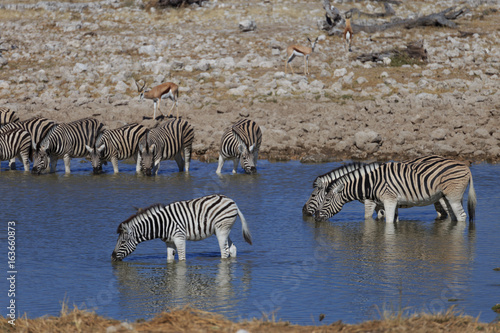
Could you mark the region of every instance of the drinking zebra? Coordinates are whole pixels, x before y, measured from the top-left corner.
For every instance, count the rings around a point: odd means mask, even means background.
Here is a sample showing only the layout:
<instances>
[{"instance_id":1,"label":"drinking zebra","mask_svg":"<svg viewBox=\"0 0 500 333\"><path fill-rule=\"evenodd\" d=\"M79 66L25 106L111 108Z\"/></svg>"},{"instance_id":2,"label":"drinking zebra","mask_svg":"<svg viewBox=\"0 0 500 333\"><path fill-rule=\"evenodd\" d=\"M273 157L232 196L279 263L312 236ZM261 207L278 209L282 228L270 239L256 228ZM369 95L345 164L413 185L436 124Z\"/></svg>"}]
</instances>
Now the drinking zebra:
<instances>
[{"instance_id":1,"label":"drinking zebra","mask_svg":"<svg viewBox=\"0 0 500 333\"><path fill-rule=\"evenodd\" d=\"M259 149L262 141L262 134L260 128L253 120L243 119L234 124L229 128L226 129L222 135L218 166L216 173L220 174L225 161L228 159L233 160L233 174L237 172L238 162L239 160L242 167L247 174L253 174L257 172L256 167Z\"/></svg>"},{"instance_id":2,"label":"drinking zebra","mask_svg":"<svg viewBox=\"0 0 500 333\"><path fill-rule=\"evenodd\" d=\"M359 162L355 162L332 170L326 174L318 176L313 183L313 192L303 208L303 216L313 216L316 212L320 204L324 199L328 185L345 174L346 174L367 164ZM436 166L436 164L446 164L450 162L450 160L436 155L430 155L428 156L420 157L402 162L408 164L417 169L428 166ZM365 206L365 218L371 218L375 210L377 213L377 218L382 218L384 215L383 205L374 202L368 199L361 201ZM448 215L448 211L444 199L441 199L434 204L439 218L444 218ZM406 208L405 206L399 205L398 208Z\"/></svg>"},{"instance_id":3,"label":"drinking zebra","mask_svg":"<svg viewBox=\"0 0 500 333\"><path fill-rule=\"evenodd\" d=\"M70 123L58 124L54 126L40 144L38 149L34 153L34 159L32 173L39 174L48 167L50 162L50 172L55 172L58 159L63 157L65 166L65 173L70 174L70 162L71 158L86 157L87 153L86 146L94 146L97 137L102 130L103 124L94 118L85 118Z\"/></svg>"},{"instance_id":4,"label":"drinking zebra","mask_svg":"<svg viewBox=\"0 0 500 333\"><path fill-rule=\"evenodd\" d=\"M28 131L21 129L17 128L0 134L0 161L6 160L10 160L16 157L23 162L24 167L24 171L29 171L30 166L31 148L31 137Z\"/></svg>"},{"instance_id":5,"label":"drinking zebra","mask_svg":"<svg viewBox=\"0 0 500 333\"><path fill-rule=\"evenodd\" d=\"M405 207L422 206L432 204L443 198L452 220L466 221L466 214L462 206L462 197L469 184L468 202L469 222L473 226L475 213L476 199L472 176L467 165L461 162L450 160L448 163L437 162L433 163L412 164L392 162L383 164L369 164L353 171L332 182L327 188L325 197L316 214L316 220L322 220L327 219L339 212L345 203L355 200L369 200L383 204L386 215L386 223L393 223L397 218L397 206Z\"/></svg>"},{"instance_id":6,"label":"drinking zebra","mask_svg":"<svg viewBox=\"0 0 500 333\"><path fill-rule=\"evenodd\" d=\"M180 119L171 119L162 126L149 130L139 142L139 146L137 164L137 169L142 170L145 175L150 176L158 173L161 160L175 159L177 163L180 173L184 168L187 173L189 170L192 147L192 143L194 139L194 129L187 121ZM184 153L184 161L181 154Z\"/></svg>"},{"instance_id":7,"label":"drinking zebra","mask_svg":"<svg viewBox=\"0 0 500 333\"><path fill-rule=\"evenodd\" d=\"M0 128L0 134L7 132L14 129L22 129L27 130L31 137L32 146L33 145L32 149L36 150L38 146L41 142L43 138L47 135L50 130L55 124L55 122L42 117L37 116L26 120L14 122L9 123L4 126ZM9 166L11 169L15 169L15 157L9 161Z\"/></svg>"},{"instance_id":8,"label":"drinking zebra","mask_svg":"<svg viewBox=\"0 0 500 333\"><path fill-rule=\"evenodd\" d=\"M186 240L198 241L206 238L214 234L217 236L222 258L235 257L237 252L236 247L229 237L229 233L238 215L242 224L243 237L247 243L252 244L251 236L245 218L233 200L223 195L216 194L190 200L174 202L168 205L157 204L141 210L120 224L117 230L119 236L114 250L111 256L113 261L120 261L135 250L138 244L144 241L159 238L167 244L167 260L174 260L174 256L177 250L179 260L186 260L185 245Z\"/></svg>"},{"instance_id":9,"label":"drinking zebra","mask_svg":"<svg viewBox=\"0 0 500 333\"><path fill-rule=\"evenodd\" d=\"M10 110L10 108L6 107L0 107L0 127L1 127L9 123L13 123L18 121L20 119L19 118L14 111Z\"/></svg>"},{"instance_id":10,"label":"drinking zebra","mask_svg":"<svg viewBox=\"0 0 500 333\"><path fill-rule=\"evenodd\" d=\"M102 165L107 164L107 160L112 162L114 173L119 173L118 160L122 160L133 157L137 160L138 144L147 131L147 128L138 124L129 124L113 130L103 130L92 147L87 145L86 148L89 153L94 175L102 172ZM138 172L141 170L135 170Z\"/></svg>"}]
</instances>

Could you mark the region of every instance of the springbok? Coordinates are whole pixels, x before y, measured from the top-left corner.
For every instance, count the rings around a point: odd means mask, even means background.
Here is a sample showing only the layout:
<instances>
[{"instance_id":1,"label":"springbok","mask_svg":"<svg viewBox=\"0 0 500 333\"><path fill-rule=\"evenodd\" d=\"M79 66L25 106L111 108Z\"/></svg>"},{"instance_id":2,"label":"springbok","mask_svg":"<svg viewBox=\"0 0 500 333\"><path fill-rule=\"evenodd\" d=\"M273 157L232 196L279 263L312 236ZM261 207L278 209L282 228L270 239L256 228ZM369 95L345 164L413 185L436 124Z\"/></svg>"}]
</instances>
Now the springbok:
<instances>
[{"instance_id":1,"label":"springbok","mask_svg":"<svg viewBox=\"0 0 500 333\"><path fill-rule=\"evenodd\" d=\"M353 32L350 21L353 14L349 11L350 12L346 12L345 27L343 33L343 37L345 49L347 53L347 51L352 52L351 45L352 40Z\"/></svg>"},{"instance_id":2,"label":"springbok","mask_svg":"<svg viewBox=\"0 0 500 333\"><path fill-rule=\"evenodd\" d=\"M311 43L311 47L307 47L299 45L292 45L288 46L287 51L287 57L285 63L285 75L287 71L287 66L290 66L293 75L294 74L293 69L291 65L291 61L297 56L304 56L305 75L309 75L308 62L309 55L313 52L319 37L317 37L313 43L308 37L307 40Z\"/></svg>"},{"instance_id":3,"label":"springbok","mask_svg":"<svg viewBox=\"0 0 500 333\"><path fill-rule=\"evenodd\" d=\"M161 98L165 97L171 99L173 102L173 104L169 111L169 117L172 111L175 105L177 112L177 118L179 117L178 112L177 104L178 96L178 85L172 82L166 82L154 87L147 91L144 91L146 83L145 83L139 88L139 84L135 81L138 91L140 94L139 96L141 100L144 98L148 99L152 99L154 102L154 114L153 118L156 119L156 110L163 114L160 109Z\"/></svg>"}]
</instances>

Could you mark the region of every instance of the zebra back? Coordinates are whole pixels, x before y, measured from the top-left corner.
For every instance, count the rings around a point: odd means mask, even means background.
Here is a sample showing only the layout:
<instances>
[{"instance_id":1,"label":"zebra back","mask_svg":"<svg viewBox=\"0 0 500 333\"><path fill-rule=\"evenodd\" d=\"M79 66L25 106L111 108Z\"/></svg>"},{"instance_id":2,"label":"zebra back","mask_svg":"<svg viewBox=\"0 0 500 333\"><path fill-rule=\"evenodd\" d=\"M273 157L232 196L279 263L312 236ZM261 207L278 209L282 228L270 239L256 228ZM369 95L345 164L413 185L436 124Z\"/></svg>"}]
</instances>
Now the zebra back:
<instances>
[{"instance_id":1,"label":"zebra back","mask_svg":"<svg viewBox=\"0 0 500 333\"><path fill-rule=\"evenodd\" d=\"M3 131L0 135L0 160L6 160L11 159L19 155L27 159L31 158L31 137L28 131L22 128L14 128L7 131Z\"/></svg>"},{"instance_id":2,"label":"zebra back","mask_svg":"<svg viewBox=\"0 0 500 333\"><path fill-rule=\"evenodd\" d=\"M366 163L358 162L351 162L353 163L346 164L336 168L322 175L316 177L313 183L313 188L319 187L320 188L326 188L327 185L333 181L346 174L367 164Z\"/></svg>"},{"instance_id":3,"label":"zebra back","mask_svg":"<svg viewBox=\"0 0 500 333\"><path fill-rule=\"evenodd\" d=\"M100 149L104 144L104 147L101 151L100 157L104 160L109 160L113 157L115 157L119 160L121 160L132 157L137 152L138 148L139 142L146 133L148 129L142 125L134 123L125 125L116 129L108 130L103 130L96 140L95 148Z\"/></svg>"},{"instance_id":4,"label":"zebra back","mask_svg":"<svg viewBox=\"0 0 500 333\"><path fill-rule=\"evenodd\" d=\"M0 108L0 127L5 125L9 123L17 122L19 119L19 118L14 111L10 110L10 108L3 106L1 107Z\"/></svg>"},{"instance_id":5,"label":"zebra back","mask_svg":"<svg viewBox=\"0 0 500 333\"><path fill-rule=\"evenodd\" d=\"M62 156L67 154L71 157L85 157L87 153L86 146L94 147L97 137L103 129L103 124L95 118L85 118L69 123L57 124L50 129L48 134L42 142L41 145L48 154L52 154L58 156Z\"/></svg>"},{"instance_id":6,"label":"zebra back","mask_svg":"<svg viewBox=\"0 0 500 333\"><path fill-rule=\"evenodd\" d=\"M236 138L245 144L248 149L254 144L254 149L259 150L262 140L262 134L260 128L254 121L247 119L242 119L232 125L231 130Z\"/></svg>"},{"instance_id":7,"label":"zebra back","mask_svg":"<svg viewBox=\"0 0 500 333\"><path fill-rule=\"evenodd\" d=\"M14 123L10 123L0 128L0 133L16 128L21 128L27 130L31 136L33 146L34 150L38 148L38 146L47 135L52 128L56 124L54 121L38 116L26 120L20 121Z\"/></svg>"}]
</instances>

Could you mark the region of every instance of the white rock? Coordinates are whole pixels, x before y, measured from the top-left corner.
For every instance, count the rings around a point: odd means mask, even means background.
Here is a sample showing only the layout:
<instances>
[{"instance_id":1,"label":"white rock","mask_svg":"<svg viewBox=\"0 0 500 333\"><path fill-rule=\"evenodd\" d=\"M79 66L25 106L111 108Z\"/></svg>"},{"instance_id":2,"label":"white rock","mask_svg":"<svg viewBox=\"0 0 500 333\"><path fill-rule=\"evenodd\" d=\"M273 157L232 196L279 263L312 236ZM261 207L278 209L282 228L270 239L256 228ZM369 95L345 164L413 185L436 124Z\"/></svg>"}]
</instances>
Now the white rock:
<instances>
[{"instance_id":1,"label":"white rock","mask_svg":"<svg viewBox=\"0 0 500 333\"><path fill-rule=\"evenodd\" d=\"M347 74L347 69L345 68L339 68L341 69L336 69L334 72L334 76L337 77L341 77Z\"/></svg>"},{"instance_id":2,"label":"white rock","mask_svg":"<svg viewBox=\"0 0 500 333\"><path fill-rule=\"evenodd\" d=\"M142 54L147 54L151 56L155 55L156 51L155 47L152 45L144 45L139 48L139 53Z\"/></svg>"},{"instance_id":3,"label":"white rock","mask_svg":"<svg viewBox=\"0 0 500 333\"><path fill-rule=\"evenodd\" d=\"M73 73L81 73L88 70L88 66L85 64L80 63L76 63L73 68Z\"/></svg>"},{"instance_id":4,"label":"white rock","mask_svg":"<svg viewBox=\"0 0 500 333\"><path fill-rule=\"evenodd\" d=\"M125 83L126 82L120 81L116 84L115 89L118 92L126 92L126 90L130 87Z\"/></svg>"},{"instance_id":5,"label":"white rock","mask_svg":"<svg viewBox=\"0 0 500 333\"><path fill-rule=\"evenodd\" d=\"M242 32L253 31L255 30L257 26L254 20L247 19L242 21L239 24L239 28Z\"/></svg>"},{"instance_id":6,"label":"white rock","mask_svg":"<svg viewBox=\"0 0 500 333\"><path fill-rule=\"evenodd\" d=\"M0 80L0 89L9 89L10 87L10 86L9 82L4 80Z\"/></svg>"}]
</instances>

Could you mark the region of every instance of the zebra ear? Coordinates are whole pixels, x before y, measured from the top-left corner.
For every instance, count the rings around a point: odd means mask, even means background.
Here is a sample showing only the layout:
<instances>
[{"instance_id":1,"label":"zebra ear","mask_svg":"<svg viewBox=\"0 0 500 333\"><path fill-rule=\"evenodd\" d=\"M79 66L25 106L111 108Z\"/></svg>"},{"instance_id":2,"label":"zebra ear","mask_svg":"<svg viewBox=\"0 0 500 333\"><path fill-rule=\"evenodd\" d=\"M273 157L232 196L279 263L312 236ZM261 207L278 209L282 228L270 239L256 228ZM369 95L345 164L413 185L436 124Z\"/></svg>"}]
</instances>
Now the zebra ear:
<instances>
[{"instance_id":1,"label":"zebra ear","mask_svg":"<svg viewBox=\"0 0 500 333\"><path fill-rule=\"evenodd\" d=\"M141 154L145 153L145 148L143 144L141 143L139 143L139 149L140 153L143 153Z\"/></svg>"},{"instance_id":2,"label":"zebra ear","mask_svg":"<svg viewBox=\"0 0 500 333\"><path fill-rule=\"evenodd\" d=\"M239 143L238 146L238 151L241 155L245 150L245 145L243 143Z\"/></svg>"},{"instance_id":3,"label":"zebra ear","mask_svg":"<svg viewBox=\"0 0 500 333\"><path fill-rule=\"evenodd\" d=\"M149 148L150 152L153 152L156 147L156 144L151 144Z\"/></svg>"},{"instance_id":4,"label":"zebra ear","mask_svg":"<svg viewBox=\"0 0 500 333\"><path fill-rule=\"evenodd\" d=\"M340 184L333 189L334 192L336 193L340 193L344 188L344 184L342 184L344 183Z\"/></svg>"},{"instance_id":5,"label":"zebra ear","mask_svg":"<svg viewBox=\"0 0 500 333\"><path fill-rule=\"evenodd\" d=\"M90 146L86 145L85 146L86 148L89 153L92 154L93 152L93 150Z\"/></svg>"},{"instance_id":6,"label":"zebra ear","mask_svg":"<svg viewBox=\"0 0 500 333\"><path fill-rule=\"evenodd\" d=\"M97 152L100 153L105 149L105 144L102 144L98 149L97 147Z\"/></svg>"},{"instance_id":7,"label":"zebra ear","mask_svg":"<svg viewBox=\"0 0 500 333\"><path fill-rule=\"evenodd\" d=\"M254 145L251 145L249 148L249 152L251 152L252 153L254 149Z\"/></svg>"}]
</instances>

